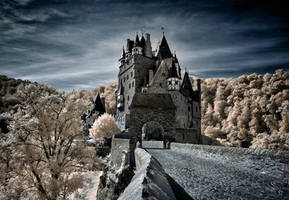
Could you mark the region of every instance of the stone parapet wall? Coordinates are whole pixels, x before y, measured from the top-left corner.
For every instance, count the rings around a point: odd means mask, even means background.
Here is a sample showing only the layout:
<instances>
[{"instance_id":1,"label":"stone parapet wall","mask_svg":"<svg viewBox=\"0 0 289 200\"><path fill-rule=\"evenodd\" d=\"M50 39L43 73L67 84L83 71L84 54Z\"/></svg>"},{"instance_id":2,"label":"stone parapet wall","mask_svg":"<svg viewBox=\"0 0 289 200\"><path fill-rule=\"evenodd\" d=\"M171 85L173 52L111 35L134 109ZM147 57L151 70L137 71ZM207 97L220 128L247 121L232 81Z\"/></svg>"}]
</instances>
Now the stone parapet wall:
<instances>
[{"instance_id":1,"label":"stone parapet wall","mask_svg":"<svg viewBox=\"0 0 289 200\"><path fill-rule=\"evenodd\" d=\"M203 145L191 144L171 143L171 149L176 150L185 150L189 151L190 149L197 150L205 151L211 153L226 154L224 153L243 155L247 155L260 156L269 157L275 159L279 159L285 162L289 162L289 151L276 150L270 149L264 149L256 148L258 149L249 148L229 147L219 146Z\"/></svg>"},{"instance_id":2,"label":"stone parapet wall","mask_svg":"<svg viewBox=\"0 0 289 200\"><path fill-rule=\"evenodd\" d=\"M130 183L123 192L118 199L121 200L126 200L130 199L139 200L147 199L162 200L175 200L177 199L172 188L168 179L167 178L168 176L163 169L159 162L143 149L138 148L135 150L136 170L135 174Z\"/></svg>"}]
</instances>

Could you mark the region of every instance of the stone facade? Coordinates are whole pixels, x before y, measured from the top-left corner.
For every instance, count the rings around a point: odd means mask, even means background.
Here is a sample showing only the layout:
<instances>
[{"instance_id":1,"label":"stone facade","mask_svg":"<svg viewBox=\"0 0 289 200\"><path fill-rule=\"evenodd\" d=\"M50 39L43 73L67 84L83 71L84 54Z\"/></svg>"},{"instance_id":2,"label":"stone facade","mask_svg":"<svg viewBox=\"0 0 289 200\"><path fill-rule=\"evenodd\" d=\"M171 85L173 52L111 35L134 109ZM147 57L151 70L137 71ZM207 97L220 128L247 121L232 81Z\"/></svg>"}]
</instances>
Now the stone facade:
<instances>
[{"instance_id":1,"label":"stone facade","mask_svg":"<svg viewBox=\"0 0 289 200\"><path fill-rule=\"evenodd\" d=\"M201 126L200 81L198 81L198 89L194 91L187 71L182 78L181 69L176 55L172 55L166 39L164 35L156 50L152 51L150 39L148 32L145 37L143 35L140 40L137 34L135 41L127 39L127 48L123 50L119 63L119 69L118 80L119 86L116 92L117 109L115 115L116 120L120 129L125 130L129 129L129 134L139 137L141 136L142 128L145 123L152 121L159 123L165 132L173 129L176 130L186 129L186 133L192 132L192 136L201 134Z\"/></svg>"}]
</instances>

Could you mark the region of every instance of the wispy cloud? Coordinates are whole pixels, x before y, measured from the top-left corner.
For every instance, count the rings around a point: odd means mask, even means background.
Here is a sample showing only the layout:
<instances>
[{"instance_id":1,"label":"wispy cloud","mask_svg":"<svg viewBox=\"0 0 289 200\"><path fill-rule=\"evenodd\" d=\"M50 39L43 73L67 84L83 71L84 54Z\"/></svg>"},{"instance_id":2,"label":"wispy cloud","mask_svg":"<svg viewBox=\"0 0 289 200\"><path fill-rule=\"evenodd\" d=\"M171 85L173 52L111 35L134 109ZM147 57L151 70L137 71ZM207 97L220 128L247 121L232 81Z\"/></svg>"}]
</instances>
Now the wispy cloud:
<instances>
[{"instance_id":1,"label":"wispy cloud","mask_svg":"<svg viewBox=\"0 0 289 200\"><path fill-rule=\"evenodd\" d=\"M118 65L117 61L127 38L134 38L136 32L150 32L154 49L162 35L160 27L164 26L167 38L172 51L176 51L182 67L187 67L191 73L202 77L223 76L235 76L254 71L262 73L271 72L278 66L288 70L288 63L289 43L288 34L285 30L287 25L279 19L287 19L282 15L273 17L265 14L271 10L262 4L259 11L251 10L251 3L244 3L236 4L229 0L210 1L206 0L192 1L160 1L156 2L144 1L105 1L85 0L81 1L73 0L62 1L26 0L8 1L4 0L0 8L0 73L14 77L32 80L51 85L56 88L68 90L75 88L93 88L117 80Z\"/></svg>"}]
</instances>

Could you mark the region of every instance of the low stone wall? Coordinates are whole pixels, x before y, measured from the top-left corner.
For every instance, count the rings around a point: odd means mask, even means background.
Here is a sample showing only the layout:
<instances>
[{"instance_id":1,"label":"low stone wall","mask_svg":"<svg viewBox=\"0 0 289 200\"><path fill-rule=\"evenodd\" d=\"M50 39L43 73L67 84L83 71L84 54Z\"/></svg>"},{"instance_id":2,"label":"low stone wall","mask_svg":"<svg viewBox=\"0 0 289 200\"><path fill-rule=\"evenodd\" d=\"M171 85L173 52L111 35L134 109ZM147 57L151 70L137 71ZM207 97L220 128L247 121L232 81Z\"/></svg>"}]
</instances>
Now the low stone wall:
<instances>
[{"instance_id":1,"label":"low stone wall","mask_svg":"<svg viewBox=\"0 0 289 200\"><path fill-rule=\"evenodd\" d=\"M261 149L245 148L233 147L215 146L207 145L187 144L175 143L171 143L171 149L175 150L179 149L188 150L192 149L196 150L200 150L212 153L216 153L221 154L227 153L234 154L247 155L264 156L273 158L274 159L279 159L285 162L289 162L289 151L276 150L268 149Z\"/></svg>"},{"instance_id":2,"label":"low stone wall","mask_svg":"<svg viewBox=\"0 0 289 200\"><path fill-rule=\"evenodd\" d=\"M130 141L129 139L117 138L113 138L111 144L111 159L112 163L116 169L120 167L122 163L123 154L128 154L129 152L129 147ZM127 160L126 163L130 162ZM129 157L126 158L128 159Z\"/></svg>"},{"instance_id":3,"label":"low stone wall","mask_svg":"<svg viewBox=\"0 0 289 200\"><path fill-rule=\"evenodd\" d=\"M143 149L137 148L135 151L136 170L135 174L130 183L123 192L118 199L121 200L126 200L130 199L139 200L147 199L162 200L175 200L177 199L172 188L165 172L159 162Z\"/></svg>"}]
</instances>

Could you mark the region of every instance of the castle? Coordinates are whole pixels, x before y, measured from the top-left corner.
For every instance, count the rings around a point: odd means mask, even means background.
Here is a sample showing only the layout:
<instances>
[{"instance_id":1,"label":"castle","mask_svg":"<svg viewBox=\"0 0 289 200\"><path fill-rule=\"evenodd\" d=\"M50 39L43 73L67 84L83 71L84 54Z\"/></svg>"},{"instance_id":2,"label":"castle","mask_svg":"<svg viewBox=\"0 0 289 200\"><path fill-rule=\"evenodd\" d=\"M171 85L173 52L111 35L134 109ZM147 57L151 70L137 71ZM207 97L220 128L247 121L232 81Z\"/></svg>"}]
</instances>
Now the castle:
<instances>
[{"instance_id":1,"label":"castle","mask_svg":"<svg viewBox=\"0 0 289 200\"><path fill-rule=\"evenodd\" d=\"M126 49L123 48L119 62L118 87L116 93L116 107L115 118L120 130L129 132L132 135L136 134L139 137L144 128L147 124L157 126L162 130L164 134L169 134L176 141L185 141L198 144L201 137L201 105L200 101L201 87L200 80L197 81L197 90L193 90L189 75L186 71L182 77L181 72L181 68L178 60L176 54L172 54L164 34L155 51L152 50L150 38L150 34L147 33L139 38L137 33L135 40L127 39Z\"/></svg>"}]
</instances>

